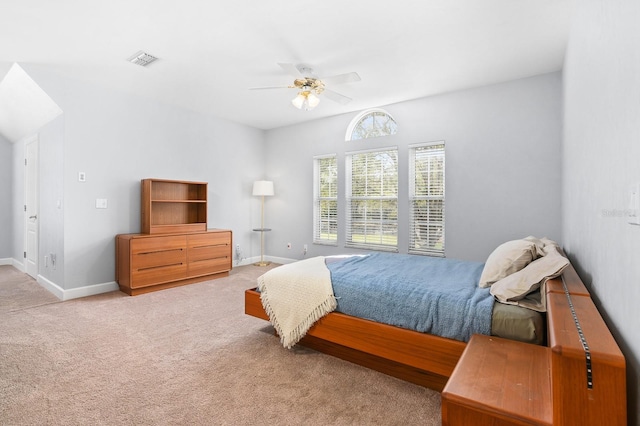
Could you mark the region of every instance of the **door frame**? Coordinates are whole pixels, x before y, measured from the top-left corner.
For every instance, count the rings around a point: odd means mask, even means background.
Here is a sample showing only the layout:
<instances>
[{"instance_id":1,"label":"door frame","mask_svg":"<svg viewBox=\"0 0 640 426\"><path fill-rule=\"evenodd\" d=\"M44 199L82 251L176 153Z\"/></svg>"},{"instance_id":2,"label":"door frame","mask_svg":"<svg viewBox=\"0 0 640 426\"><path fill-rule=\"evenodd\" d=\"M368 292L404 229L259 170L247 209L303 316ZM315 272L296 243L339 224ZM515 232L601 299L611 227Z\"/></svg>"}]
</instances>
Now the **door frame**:
<instances>
[{"instance_id":1,"label":"door frame","mask_svg":"<svg viewBox=\"0 0 640 426\"><path fill-rule=\"evenodd\" d=\"M35 134L26 138L24 141L24 210L24 267L26 273L36 279L39 271L39 174L39 135ZM35 232L32 245L30 245L30 232ZM29 158L30 150L32 150L32 158Z\"/></svg>"}]
</instances>

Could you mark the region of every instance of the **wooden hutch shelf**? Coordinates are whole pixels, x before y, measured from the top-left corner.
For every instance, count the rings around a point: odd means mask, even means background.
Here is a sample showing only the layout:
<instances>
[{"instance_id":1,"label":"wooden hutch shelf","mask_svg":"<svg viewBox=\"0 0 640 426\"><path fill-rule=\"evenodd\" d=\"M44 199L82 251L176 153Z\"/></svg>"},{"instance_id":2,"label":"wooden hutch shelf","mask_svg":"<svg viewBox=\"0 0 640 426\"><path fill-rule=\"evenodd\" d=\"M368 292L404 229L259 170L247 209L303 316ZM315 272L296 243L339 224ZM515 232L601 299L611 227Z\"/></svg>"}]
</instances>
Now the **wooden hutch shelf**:
<instances>
[{"instance_id":1,"label":"wooden hutch shelf","mask_svg":"<svg viewBox=\"0 0 640 426\"><path fill-rule=\"evenodd\" d=\"M232 267L232 234L230 230L216 229L207 229L207 183L186 181L155 179L142 179L141 184L141 234L121 234L116 236L116 279L122 291L130 295L134 295L190 283L227 276Z\"/></svg>"},{"instance_id":2,"label":"wooden hutch shelf","mask_svg":"<svg viewBox=\"0 0 640 426\"><path fill-rule=\"evenodd\" d=\"M171 180L149 179L143 179L142 184L141 229L145 234L207 231L207 183Z\"/></svg>"}]
</instances>

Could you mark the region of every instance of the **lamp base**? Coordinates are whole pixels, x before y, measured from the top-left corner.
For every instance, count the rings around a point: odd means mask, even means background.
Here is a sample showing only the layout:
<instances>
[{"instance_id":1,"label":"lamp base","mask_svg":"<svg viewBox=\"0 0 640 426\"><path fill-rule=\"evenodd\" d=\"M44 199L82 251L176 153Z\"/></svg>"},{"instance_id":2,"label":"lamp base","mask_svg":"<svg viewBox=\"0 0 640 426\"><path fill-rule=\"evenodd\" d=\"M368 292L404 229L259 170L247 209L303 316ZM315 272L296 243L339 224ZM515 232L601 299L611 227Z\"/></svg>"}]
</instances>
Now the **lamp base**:
<instances>
[{"instance_id":1,"label":"lamp base","mask_svg":"<svg viewBox=\"0 0 640 426\"><path fill-rule=\"evenodd\" d=\"M259 266L267 266L271 264L271 262L269 261L259 261L261 262L257 262L252 265Z\"/></svg>"}]
</instances>

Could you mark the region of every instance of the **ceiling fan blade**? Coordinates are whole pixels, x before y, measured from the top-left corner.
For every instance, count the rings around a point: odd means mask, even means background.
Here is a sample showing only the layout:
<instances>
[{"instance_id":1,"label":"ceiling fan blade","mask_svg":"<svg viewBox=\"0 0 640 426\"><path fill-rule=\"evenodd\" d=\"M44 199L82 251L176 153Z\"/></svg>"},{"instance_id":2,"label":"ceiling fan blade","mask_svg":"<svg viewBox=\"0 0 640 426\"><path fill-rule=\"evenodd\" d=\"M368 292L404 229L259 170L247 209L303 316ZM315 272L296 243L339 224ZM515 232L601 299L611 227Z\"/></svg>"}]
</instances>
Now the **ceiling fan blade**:
<instances>
[{"instance_id":1,"label":"ceiling fan blade","mask_svg":"<svg viewBox=\"0 0 640 426\"><path fill-rule=\"evenodd\" d=\"M347 83L360 81L361 79L359 75L355 72L348 73L332 76L320 78L326 84L331 84L329 85Z\"/></svg>"},{"instance_id":2,"label":"ceiling fan blade","mask_svg":"<svg viewBox=\"0 0 640 426\"><path fill-rule=\"evenodd\" d=\"M344 105L350 102L352 99L348 97L331 90L327 89L323 89L325 90L321 93L329 99L333 101L341 104Z\"/></svg>"},{"instance_id":3,"label":"ceiling fan blade","mask_svg":"<svg viewBox=\"0 0 640 426\"><path fill-rule=\"evenodd\" d=\"M251 87L247 89L252 90L260 90L279 89L284 89L291 88L291 86L267 86L265 87Z\"/></svg>"},{"instance_id":4,"label":"ceiling fan blade","mask_svg":"<svg viewBox=\"0 0 640 426\"><path fill-rule=\"evenodd\" d=\"M294 64L286 63L278 63L279 66L286 72L292 76L298 78L302 77L302 75Z\"/></svg>"}]
</instances>

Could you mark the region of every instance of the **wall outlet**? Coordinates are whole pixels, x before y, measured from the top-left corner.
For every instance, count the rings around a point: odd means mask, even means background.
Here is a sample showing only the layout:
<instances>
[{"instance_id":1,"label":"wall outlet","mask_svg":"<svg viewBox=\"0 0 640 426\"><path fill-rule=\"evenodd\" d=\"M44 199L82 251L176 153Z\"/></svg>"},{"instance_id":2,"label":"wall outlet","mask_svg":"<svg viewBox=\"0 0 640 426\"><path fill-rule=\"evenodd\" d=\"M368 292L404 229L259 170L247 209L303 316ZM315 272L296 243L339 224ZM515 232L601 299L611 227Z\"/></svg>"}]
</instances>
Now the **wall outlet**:
<instances>
[{"instance_id":1,"label":"wall outlet","mask_svg":"<svg viewBox=\"0 0 640 426\"><path fill-rule=\"evenodd\" d=\"M287 249L291 249L292 248L292 244L291 243L287 243Z\"/></svg>"},{"instance_id":2,"label":"wall outlet","mask_svg":"<svg viewBox=\"0 0 640 426\"><path fill-rule=\"evenodd\" d=\"M307 244L304 244L302 252L303 256L307 254L308 248Z\"/></svg>"}]
</instances>

